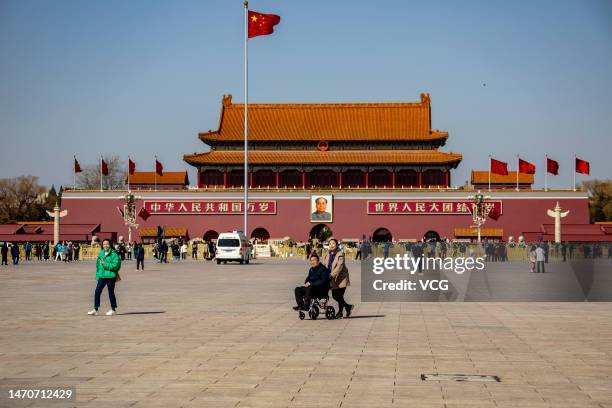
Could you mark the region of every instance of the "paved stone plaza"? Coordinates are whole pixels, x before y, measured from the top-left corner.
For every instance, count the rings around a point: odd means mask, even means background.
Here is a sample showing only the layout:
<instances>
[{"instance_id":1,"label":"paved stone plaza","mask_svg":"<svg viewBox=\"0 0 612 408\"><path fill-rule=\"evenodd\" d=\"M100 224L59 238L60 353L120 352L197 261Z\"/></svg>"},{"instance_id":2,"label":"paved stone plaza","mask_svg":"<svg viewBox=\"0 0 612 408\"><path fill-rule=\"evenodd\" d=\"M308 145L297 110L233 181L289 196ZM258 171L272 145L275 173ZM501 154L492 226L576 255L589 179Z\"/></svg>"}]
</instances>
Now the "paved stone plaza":
<instances>
[{"instance_id":1,"label":"paved stone plaza","mask_svg":"<svg viewBox=\"0 0 612 408\"><path fill-rule=\"evenodd\" d=\"M148 261L144 272L137 272L133 263L125 262L117 292L120 314L107 318L108 296L104 291L100 316L87 316L95 284L93 263L34 263L0 268L0 387L76 386L77 400L69 406L90 407L443 407L612 407L612 304L606 303L359 303L359 264L350 263L353 284L348 292L349 303L355 303L354 319L301 321L293 310L293 287L304 279L307 264L300 260L281 261L258 260L249 265L218 265L200 260L161 265ZM488 374L500 376L502 382L421 381L421 373ZM10 405L4 394L0 406L27 406L23 403Z\"/></svg>"}]
</instances>

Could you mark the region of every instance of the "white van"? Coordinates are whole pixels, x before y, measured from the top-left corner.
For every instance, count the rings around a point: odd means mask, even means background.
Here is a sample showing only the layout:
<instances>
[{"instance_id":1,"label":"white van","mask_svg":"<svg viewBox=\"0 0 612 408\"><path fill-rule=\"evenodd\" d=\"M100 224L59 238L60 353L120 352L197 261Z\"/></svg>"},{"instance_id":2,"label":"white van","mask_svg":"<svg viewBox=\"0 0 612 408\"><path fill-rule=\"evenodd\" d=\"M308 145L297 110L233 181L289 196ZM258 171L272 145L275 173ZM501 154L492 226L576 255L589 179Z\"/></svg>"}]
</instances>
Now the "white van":
<instances>
[{"instance_id":1,"label":"white van","mask_svg":"<svg viewBox=\"0 0 612 408\"><path fill-rule=\"evenodd\" d=\"M217 264L222 262L226 264L228 260L238 262L241 264L245 263L248 264L250 259L250 244L244 234L239 231L234 231L232 232L219 234L216 244L216 251L215 255Z\"/></svg>"}]
</instances>

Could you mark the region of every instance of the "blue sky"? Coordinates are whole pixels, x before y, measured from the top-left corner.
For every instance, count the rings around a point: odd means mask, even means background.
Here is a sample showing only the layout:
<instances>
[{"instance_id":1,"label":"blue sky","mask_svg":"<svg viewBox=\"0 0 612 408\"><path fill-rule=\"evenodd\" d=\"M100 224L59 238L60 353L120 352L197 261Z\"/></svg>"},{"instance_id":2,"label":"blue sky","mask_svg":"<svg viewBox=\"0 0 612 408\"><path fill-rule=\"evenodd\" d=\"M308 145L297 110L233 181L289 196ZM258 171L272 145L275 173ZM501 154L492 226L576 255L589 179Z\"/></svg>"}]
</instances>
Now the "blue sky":
<instances>
[{"instance_id":1,"label":"blue sky","mask_svg":"<svg viewBox=\"0 0 612 408\"><path fill-rule=\"evenodd\" d=\"M250 40L250 102L418 101L420 92L430 92L434 128L450 131L449 141L443 150L461 152L465 158L453 175L453 185L463 184L472 168L486 169L488 153L515 166L516 153L539 166L535 185L542 185L545 152L562 164L559 177L549 177L549 186L565 188L571 187L574 153L591 162L592 177L612 178L612 2L605 0L565 1L344 1L286 1L261 0L249 2L252 10L279 14L283 18L274 35ZM72 184L72 157L75 153L82 165L94 163L101 154L132 155L139 170L153 170L154 155L158 155L167 170L189 169L192 181L195 173L182 159L183 154L204 150L196 133L217 128L222 94L233 93L235 102L243 101L243 1L167 0L92 0L66 1L0 0L0 178L33 173L45 184Z\"/></svg>"}]
</instances>

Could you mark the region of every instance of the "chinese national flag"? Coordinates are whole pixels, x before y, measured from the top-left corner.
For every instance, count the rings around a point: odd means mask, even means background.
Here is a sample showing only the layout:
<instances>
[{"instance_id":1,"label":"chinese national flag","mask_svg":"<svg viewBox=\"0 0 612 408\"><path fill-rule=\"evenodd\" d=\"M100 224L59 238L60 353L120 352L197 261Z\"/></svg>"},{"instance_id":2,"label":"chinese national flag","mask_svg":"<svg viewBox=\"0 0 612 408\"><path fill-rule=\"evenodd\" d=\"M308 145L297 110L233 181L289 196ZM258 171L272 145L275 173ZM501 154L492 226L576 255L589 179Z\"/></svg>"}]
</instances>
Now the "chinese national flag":
<instances>
[{"instance_id":1,"label":"chinese national flag","mask_svg":"<svg viewBox=\"0 0 612 408\"><path fill-rule=\"evenodd\" d=\"M160 163L157 159L156 162L156 171L157 175L162 176L163 176L163 167L162 163Z\"/></svg>"},{"instance_id":2,"label":"chinese national flag","mask_svg":"<svg viewBox=\"0 0 612 408\"><path fill-rule=\"evenodd\" d=\"M273 33L275 25L279 24L280 20L280 16L272 14L265 14L252 11L248 10L248 38L251 38L262 35L268 35Z\"/></svg>"},{"instance_id":3,"label":"chinese national flag","mask_svg":"<svg viewBox=\"0 0 612 408\"><path fill-rule=\"evenodd\" d=\"M79 173L82 172L81 166L80 165L75 156L74 161L74 171L75 173Z\"/></svg>"},{"instance_id":4,"label":"chinese national flag","mask_svg":"<svg viewBox=\"0 0 612 408\"><path fill-rule=\"evenodd\" d=\"M140 217L144 220L146 221L150 216L151 214L143 207L142 207L139 212L138 215Z\"/></svg>"},{"instance_id":5,"label":"chinese national flag","mask_svg":"<svg viewBox=\"0 0 612 408\"><path fill-rule=\"evenodd\" d=\"M102 158L101 165L101 171L104 176L108 176L109 173L107 163Z\"/></svg>"},{"instance_id":6,"label":"chinese national flag","mask_svg":"<svg viewBox=\"0 0 612 408\"><path fill-rule=\"evenodd\" d=\"M498 220L501 215L498 211L497 208L493 207L492 207L488 214L489 217L494 220Z\"/></svg>"},{"instance_id":7,"label":"chinese national flag","mask_svg":"<svg viewBox=\"0 0 612 408\"><path fill-rule=\"evenodd\" d=\"M490 163L491 173L493 174L504 175L508 175L507 163L496 160L492 158L490 159Z\"/></svg>"},{"instance_id":8,"label":"chinese national flag","mask_svg":"<svg viewBox=\"0 0 612 408\"><path fill-rule=\"evenodd\" d=\"M590 165L588 161L586 161L576 158L575 165L575 171L578 173L589 175L590 173Z\"/></svg>"},{"instance_id":9,"label":"chinese national flag","mask_svg":"<svg viewBox=\"0 0 612 408\"><path fill-rule=\"evenodd\" d=\"M559 166L558 162L552 159L548 158L547 159L547 171L549 174L558 175Z\"/></svg>"},{"instance_id":10,"label":"chinese national flag","mask_svg":"<svg viewBox=\"0 0 612 408\"><path fill-rule=\"evenodd\" d=\"M527 161L523 160L519 158L519 171L520 173L529 174L535 174L536 169L535 165Z\"/></svg>"},{"instance_id":11,"label":"chinese national flag","mask_svg":"<svg viewBox=\"0 0 612 408\"><path fill-rule=\"evenodd\" d=\"M128 167L129 173L130 175L134 175L135 169L135 162L133 162L130 158L128 161Z\"/></svg>"}]
</instances>

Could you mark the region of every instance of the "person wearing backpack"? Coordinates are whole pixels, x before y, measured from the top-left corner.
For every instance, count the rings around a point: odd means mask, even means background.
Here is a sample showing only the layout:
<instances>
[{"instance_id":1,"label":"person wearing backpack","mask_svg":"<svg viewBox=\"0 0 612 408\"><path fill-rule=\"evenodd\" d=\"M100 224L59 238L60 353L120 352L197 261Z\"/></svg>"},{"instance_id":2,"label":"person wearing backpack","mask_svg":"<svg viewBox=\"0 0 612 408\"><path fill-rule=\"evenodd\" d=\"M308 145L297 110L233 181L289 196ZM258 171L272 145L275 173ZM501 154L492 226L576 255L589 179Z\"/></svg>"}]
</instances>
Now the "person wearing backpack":
<instances>
[{"instance_id":1,"label":"person wearing backpack","mask_svg":"<svg viewBox=\"0 0 612 408\"><path fill-rule=\"evenodd\" d=\"M96 274L97 284L94 297L94 309L88 312L88 315L97 315L100 304L100 296L105 286L107 287L111 306L111 309L106 313L107 317L116 314L117 304L114 290L116 282L121 280L119 273L121 266L121 258L113 248L112 242L106 238L102 243L102 248L96 260Z\"/></svg>"}]
</instances>

